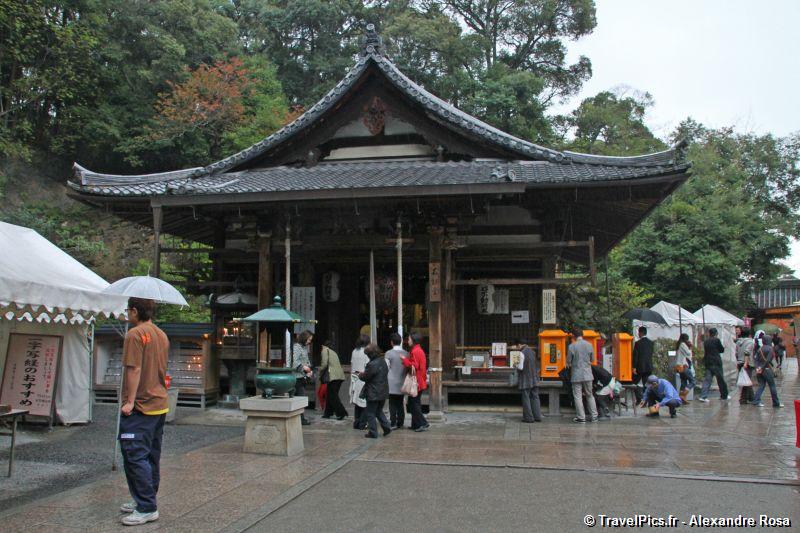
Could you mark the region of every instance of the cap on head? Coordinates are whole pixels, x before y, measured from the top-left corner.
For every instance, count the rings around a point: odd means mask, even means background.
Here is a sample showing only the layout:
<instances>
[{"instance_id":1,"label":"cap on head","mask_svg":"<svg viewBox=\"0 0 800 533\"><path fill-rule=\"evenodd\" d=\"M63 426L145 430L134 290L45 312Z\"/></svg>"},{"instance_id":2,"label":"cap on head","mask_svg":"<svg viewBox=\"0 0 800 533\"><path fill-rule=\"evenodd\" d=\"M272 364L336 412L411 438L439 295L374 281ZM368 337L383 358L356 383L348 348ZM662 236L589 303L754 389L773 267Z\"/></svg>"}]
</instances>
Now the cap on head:
<instances>
[{"instance_id":1,"label":"cap on head","mask_svg":"<svg viewBox=\"0 0 800 533\"><path fill-rule=\"evenodd\" d=\"M648 384L658 383L658 379L660 379L655 375L650 375L647 380Z\"/></svg>"}]
</instances>

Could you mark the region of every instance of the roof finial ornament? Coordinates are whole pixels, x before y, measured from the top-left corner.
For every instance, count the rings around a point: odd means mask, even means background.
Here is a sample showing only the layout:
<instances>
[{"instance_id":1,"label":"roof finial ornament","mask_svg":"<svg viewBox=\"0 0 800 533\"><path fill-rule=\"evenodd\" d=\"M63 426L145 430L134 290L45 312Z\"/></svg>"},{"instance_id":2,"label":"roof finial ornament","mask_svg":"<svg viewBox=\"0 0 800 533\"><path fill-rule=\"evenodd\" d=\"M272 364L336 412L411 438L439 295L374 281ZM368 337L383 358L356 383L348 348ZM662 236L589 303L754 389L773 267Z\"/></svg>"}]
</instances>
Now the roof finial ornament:
<instances>
[{"instance_id":1,"label":"roof finial ornament","mask_svg":"<svg viewBox=\"0 0 800 533\"><path fill-rule=\"evenodd\" d=\"M367 23L365 29L365 35L363 39L361 52L362 56L371 55L382 55L383 50L383 45L382 38L379 36L373 23Z\"/></svg>"}]
</instances>

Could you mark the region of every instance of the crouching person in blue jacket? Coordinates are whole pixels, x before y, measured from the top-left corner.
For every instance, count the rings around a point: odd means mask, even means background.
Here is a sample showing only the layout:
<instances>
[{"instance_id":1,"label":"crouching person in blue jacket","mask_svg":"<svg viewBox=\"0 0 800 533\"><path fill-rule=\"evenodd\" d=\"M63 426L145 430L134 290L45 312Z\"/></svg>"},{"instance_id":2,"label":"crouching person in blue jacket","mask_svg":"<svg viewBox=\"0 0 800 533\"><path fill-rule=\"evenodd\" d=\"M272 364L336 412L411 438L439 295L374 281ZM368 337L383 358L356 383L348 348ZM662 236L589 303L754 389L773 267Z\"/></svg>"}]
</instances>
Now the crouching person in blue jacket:
<instances>
[{"instance_id":1,"label":"crouching person in blue jacket","mask_svg":"<svg viewBox=\"0 0 800 533\"><path fill-rule=\"evenodd\" d=\"M665 406L669 408L670 418L675 418L677 407L683 404L678 392L672 384L665 379L658 378L656 375L650 375L647 380L647 385L640 407L647 406L651 408L647 416L658 417L660 408Z\"/></svg>"}]
</instances>

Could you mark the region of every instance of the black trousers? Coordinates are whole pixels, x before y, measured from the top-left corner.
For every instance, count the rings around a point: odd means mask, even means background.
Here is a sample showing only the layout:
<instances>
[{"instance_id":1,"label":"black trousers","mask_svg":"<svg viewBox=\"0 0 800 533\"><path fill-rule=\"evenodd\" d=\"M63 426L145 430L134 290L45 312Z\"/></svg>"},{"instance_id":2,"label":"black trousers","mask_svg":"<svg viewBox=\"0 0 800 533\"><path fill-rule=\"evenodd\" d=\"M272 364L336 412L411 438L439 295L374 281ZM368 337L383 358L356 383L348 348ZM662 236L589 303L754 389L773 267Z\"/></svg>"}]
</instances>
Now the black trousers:
<instances>
[{"instance_id":1,"label":"black trousers","mask_svg":"<svg viewBox=\"0 0 800 533\"><path fill-rule=\"evenodd\" d=\"M354 416L353 429L356 429L360 430L366 428L366 420L367 416L366 411L366 407L361 407L355 404L354 405Z\"/></svg>"},{"instance_id":2,"label":"black trousers","mask_svg":"<svg viewBox=\"0 0 800 533\"><path fill-rule=\"evenodd\" d=\"M594 394L596 402L598 412L600 417L606 417L610 418L611 414L610 403L610 395L602 395Z\"/></svg>"},{"instance_id":3,"label":"black trousers","mask_svg":"<svg viewBox=\"0 0 800 533\"><path fill-rule=\"evenodd\" d=\"M754 390L752 386L748 387L740 387L740 396L739 403L744 404L752 402L754 398ZM753 376L752 368L748 367L746 371L752 380ZM744 367L744 363L737 363L737 371L742 371L740 370Z\"/></svg>"},{"instance_id":4,"label":"black trousers","mask_svg":"<svg viewBox=\"0 0 800 533\"><path fill-rule=\"evenodd\" d=\"M327 398L324 412L324 416L329 417L334 414L338 417L342 418L348 416L347 412L341 401L339 394L341 386L343 382L342 380L332 380L327 385Z\"/></svg>"},{"instance_id":5,"label":"black trousers","mask_svg":"<svg viewBox=\"0 0 800 533\"><path fill-rule=\"evenodd\" d=\"M408 396L408 404L411 414L411 429L417 429L428 425L428 423L422 412L421 403L421 396L422 390L416 397Z\"/></svg>"},{"instance_id":6,"label":"black trousers","mask_svg":"<svg viewBox=\"0 0 800 533\"><path fill-rule=\"evenodd\" d=\"M385 400L379 400L375 401L367 401L366 413L367 423L369 434L376 437L378 436L377 426L378 422L386 435L390 430L390 426L383 411Z\"/></svg>"},{"instance_id":7,"label":"black trousers","mask_svg":"<svg viewBox=\"0 0 800 533\"><path fill-rule=\"evenodd\" d=\"M539 393L539 386L534 386L536 387L520 389L522 400L523 416L523 420L527 422L536 421L541 421L542 417Z\"/></svg>"},{"instance_id":8,"label":"black trousers","mask_svg":"<svg viewBox=\"0 0 800 533\"><path fill-rule=\"evenodd\" d=\"M404 427L405 414L403 407L403 402L404 394L389 394L389 404L390 422L392 426L400 427Z\"/></svg>"},{"instance_id":9,"label":"black trousers","mask_svg":"<svg viewBox=\"0 0 800 533\"><path fill-rule=\"evenodd\" d=\"M294 391L295 396L302 397L306 396L305 385L305 378L297 378L295 385L295 393ZM301 413L301 419L304 423L306 420L304 413Z\"/></svg>"},{"instance_id":10,"label":"black trousers","mask_svg":"<svg viewBox=\"0 0 800 533\"><path fill-rule=\"evenodd\" d=\"M134 410L129 416L122 416L120 420L120 430L119 437L127 483L131 495L136 503L138 512L149 513L157 510L156 496L158 491L160 479L160 460L165 414L157 415L147 415Z\"/></svg>"},{"instance_id":11,"label":"black trousers","mask_svg":"<svg viewBox=\"0 0 800 533\"><path fill-rule=\"evenodd\" d=\"M712 379L716 378L720 393L720 398L728 398L728 390L722 367L712 366L714 367L706 367L706 371L701 390L701 398L707 398L711 387Z\"/></svg>"}]
</instances>

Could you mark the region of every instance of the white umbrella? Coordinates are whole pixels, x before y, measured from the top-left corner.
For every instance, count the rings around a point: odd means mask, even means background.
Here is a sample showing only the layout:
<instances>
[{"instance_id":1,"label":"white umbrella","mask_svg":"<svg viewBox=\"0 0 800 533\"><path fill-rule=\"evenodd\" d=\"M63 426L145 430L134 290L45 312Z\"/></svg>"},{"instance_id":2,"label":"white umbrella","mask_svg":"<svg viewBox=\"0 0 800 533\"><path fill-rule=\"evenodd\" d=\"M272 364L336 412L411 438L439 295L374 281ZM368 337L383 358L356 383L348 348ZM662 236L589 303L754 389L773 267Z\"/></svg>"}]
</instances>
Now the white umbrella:
<instances>
[{"instance_id":1,"label":"white umbrella","mask_svg":"<svg viewBox=\"0 0 800 533\"><path fill-rule=\"evenodd\" d=\"M184 306L189 306L188 302L176 288L161 279L149 276L133 276L121 279L113 283L103 290L104 293L115 294L146 299L150 299L160 303L172 304Z\"/></svg>"},{"instance_id":2,"label":"white umbrella","mask_svg":"<svg viewBox=\"0 0 800 533\"><path fill-rule=\"evenodd\" d=\"M147 276L134 276L121 279L113 283L104 289L103 293L123 295L129 297L148 299L161 303L189 306L189 304L177 289L170 284L158 278ZM123 367L121 374L120 386L118 394L118 406L114 455L112 463L112 470L116 470L119 443L118 438L120 423L120 414L119 407L122 403L122 393L125 372Z\"/></svg>"}]
</instances>

